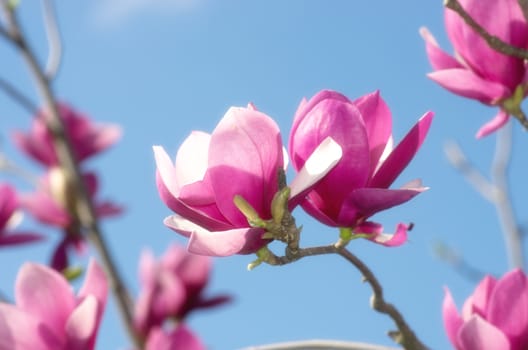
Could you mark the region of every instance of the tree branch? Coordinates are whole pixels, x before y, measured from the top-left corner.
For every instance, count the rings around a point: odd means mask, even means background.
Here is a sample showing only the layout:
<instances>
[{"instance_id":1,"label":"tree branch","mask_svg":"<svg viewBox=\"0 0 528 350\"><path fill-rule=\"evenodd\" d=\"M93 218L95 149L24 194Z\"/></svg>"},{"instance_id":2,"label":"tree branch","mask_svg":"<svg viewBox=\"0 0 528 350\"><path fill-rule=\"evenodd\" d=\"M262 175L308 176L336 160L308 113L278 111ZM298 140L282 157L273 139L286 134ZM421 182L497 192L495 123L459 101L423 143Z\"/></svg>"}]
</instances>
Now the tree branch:
<instances>
[{"instance_id":1,"label":"tree branch","mask_svg":"<svg viewBox=\"0 0 528 350\"><path fill-rule=\"evenodd\" d=\"M77 202L75 207L76 215L84 230L87 237L92 243L99 253L106 270L109 281L124 323L132 341L139 345L140 341L135 331L133 324L131 299L114 262L100 229L97 217L94 210L92 202L81 175L79 167L72 150L71 144L59 114L54 95L50 85L50 81L41 68L35 56L22 33L15 13L8 0L0 0L6 21L6 26L2 35L8 39L21 53L35 82L36 88L47 109L49 116L46 120L48 129L52 135L54 147L62 169L67 173L75 192Z\"/></svg>"},{"instance_id":2,"label":"tree branch","mask_svg":"<svg viewBox=\"0 0 528 350\"><path fill-rule=\"evenodd\" d=\"M411 328L410 328L401 314L392 304L385 301L382 287L372 271L357 257L348 250L338 243L333 245L304 248L299 248L295 254L290 253L286 247L286 255L281 257L274 255L269 249L263 261L271 265L284 265L308 256L328 254L336 253L340 255L356 267L362 274L366 282L371 286L373 293L371 301L371 306L378 312L388 315L396 324L398 331L393 331L389 332L389 336L396 342L401 345L407 350L429 350L417 337Z\"/></svg>"},{"instance_id":3,"label":"tree branch","mask_svg":"<svg viewBox=\"0 0 528 350\"><path fill-rule=\"evenodd\" d=\"M331 340L301 340L303 341L285 342L281 343L249 347L241 350L399 350L397 349L378 345L354 342L347 342Z\"/></svg>"}]
</instances>

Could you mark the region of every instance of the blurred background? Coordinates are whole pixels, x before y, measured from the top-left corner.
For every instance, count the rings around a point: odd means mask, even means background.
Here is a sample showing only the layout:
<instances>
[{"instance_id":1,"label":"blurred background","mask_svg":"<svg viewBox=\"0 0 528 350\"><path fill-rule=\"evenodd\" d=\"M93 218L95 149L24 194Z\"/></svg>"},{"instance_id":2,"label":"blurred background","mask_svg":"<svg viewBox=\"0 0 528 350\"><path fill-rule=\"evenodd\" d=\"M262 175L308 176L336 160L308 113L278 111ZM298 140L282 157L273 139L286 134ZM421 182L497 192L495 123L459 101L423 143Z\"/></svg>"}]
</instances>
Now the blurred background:
<instances>
[{"instance_id":1,"label":"blurred background","mask_svg":"<svg viewBox=\"0 0 528 350\"><path fill-rule=\"evenodd\" d=\"M426 25L448 52L452 51L444 31L442 1L370 2L365 1L235 0L98 0L55 2L64 48L62 67L53 85L57 96L98 121L121 124L124 134L120 144L86 164L101 175L101 198L111 198L127 207L122 217L103 221L103 230L126 282L135 296L138 288L137 266L140 253L146 247L161 255L172 241L185 244L185 240L162 225L163 218L171 213L158 198L154 179L155 167L151 145L162 145L172 155L192 130L211 131L230 106L244 106L250 101L279 123L286 143L294 112L303 97L309 98L322 89L335 89L354 99L378 88L392 110L395 142L399 141L425 111L432 110L436 115L428 137L412 163L395 182L396 187L418 177L431 189L405 204L372 217L391 233L398 222L414 222L407 245L391 249L357 239L348 247L371 267L385 288L386 299L397 306L420 337L432 349L450 349L440 314L445 286L450 288L459 307L475 286L475 282L438 257L435 247L444 243L479 270L499 276L509 269L500 228L494 206L482 198L447 161L443 149L447 141L456 140L477 168L488 177L495 146L496 134L477 141L474 136L479 127L498 111L448 93L425 76L431 70L418 29ZM361 282L361 274L338 256L310 257L285 267L260 266L249 273L246 268L255 256L238 256L216 259L208 295L219 292L233 294L234 302L219 309L191 314L190 327L212 349L239 349L247 346L303 339L326 338L394 345L385 333L393 328L392 320L369 309L370 288ZM17 270L26 259L46 263L61 235L50 229L46 243L0 250L0 291L11 298ZM32 117L4 94L0 93L0 150L23 167L38 174L42 170L12 147L10 135L13 129L28 130ZM520 225L527 224L522 202L528 193L524 148L528 143L528 137L516 121L513 126L514 149L509 179ZM4 41L0 41L0 75L38 102L31 78L17 52ZM43 63L48 53L40 3L22 0L19 10L21 24ZM106 310L97 349L124 349L131 348L112 299ZM339 233L316 222L298 209L294 213L298 224L303 224L302 246L326 245L336 240ZM26 183L1 173L1 180L16 184L21 190L30 190ZM84 265L92 251L75 261ZM36 227L30 218L23 226ZM271 246L280 254L280 245Z\"/></svg>"}]
</instances>

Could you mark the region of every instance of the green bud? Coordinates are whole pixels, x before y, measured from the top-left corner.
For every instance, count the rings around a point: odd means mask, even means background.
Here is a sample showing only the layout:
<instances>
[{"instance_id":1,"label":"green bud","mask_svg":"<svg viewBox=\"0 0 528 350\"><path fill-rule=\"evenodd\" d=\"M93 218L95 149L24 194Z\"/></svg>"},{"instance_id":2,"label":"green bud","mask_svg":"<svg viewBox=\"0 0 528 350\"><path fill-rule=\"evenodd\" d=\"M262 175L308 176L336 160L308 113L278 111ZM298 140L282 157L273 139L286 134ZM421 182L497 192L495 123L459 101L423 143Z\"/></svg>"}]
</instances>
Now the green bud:
<instances>
[{"instance_id":1,"label":"green bud","mask_svg":"<svg viewBox=\"0 0 528 350\"><path fill-rule=\"evenodd\" d=\"M291 192L289 187L285 187L278 191L274 196L272 200L271 207L271 212L274 223L280 224L287 208L287 202L289 198Z\"/></svg>"},{"instance_id":2,"label":"green bud","mask_svg":"<svg viewBox=\"0 0 528 350\"><path fill-rule=\"evenodd\" d=\"M62 270L62 274L68 281L72 281L76 279L81 276L83 272L83 268L81 267L77 267L69 266L71 267L66 267L66 268Z\"/></svg>"},{"instance_id":3,"label":"green bud","mask_svg":"<svg viewBox=\"0 0 528 350\"><path fill-rule=\"evenodd\" d=\"M242 213L247 219L249 224L254 227L265 227L265 222L261 219L256 211L243 197L239 195L234 195L233 201L235 205Z\"/></svg>"}]
</instances>

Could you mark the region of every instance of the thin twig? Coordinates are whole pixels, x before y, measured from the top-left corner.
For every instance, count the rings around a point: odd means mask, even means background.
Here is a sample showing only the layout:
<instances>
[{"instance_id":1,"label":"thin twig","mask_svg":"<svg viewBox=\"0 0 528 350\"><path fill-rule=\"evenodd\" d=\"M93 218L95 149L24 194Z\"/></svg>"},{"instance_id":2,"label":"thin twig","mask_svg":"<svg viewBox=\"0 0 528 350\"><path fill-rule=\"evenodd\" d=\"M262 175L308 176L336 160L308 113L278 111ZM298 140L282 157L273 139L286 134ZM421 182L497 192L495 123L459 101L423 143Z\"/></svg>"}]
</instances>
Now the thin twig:
<instances>
[{"instance_id":1,"label":"thin twig","mask_svg":"<svg viewBox=\"0 0 528 350\"><path fill-rule=\"evenodd\" d=\"M510 193L508 178L508 169L511 161L512 137L512 125L509 123L497 131L496 142L496 147L491 169L491 175L495 186L498 190L495 200L495 205L500 223L503 233L510 266L513 268L524 268L524 257L522 239L522 233L516 219Z\"/></svg>"},{"instance_id":2,"label":"thin twig","mask_svg":"<svg viewBox=\"0 0 528 350\"><path fill-rule=\"evenodd\" d=\"M378 345L354 342L347 342L332 340L304 340L300 341L287 342L249 347L241 350L399 350L397 349Z\"/></svg>"},{"instance_id":3,"label":"thin twig","mask_svg":"<svg viewBox=\"0 0 528 350\"><path fill-rule=\"evenodd\" d=\"M385 301L382 287L372 271L357 257L344 247L335 244L333 245L304 248L299 248L296 254L293 255L287 251L285 256L277 256L270 252L265 262L272 265L285 265L305 257L310 256L329 254L338 254L354 265L362 274L366 282L371 286L373 293L371 301L374 309L379 312L388 315L395 323L398 328L398 331L389 332L389 336L407 350L426 350L428 349L417 337L413 331L408 325L399 311L391 304Z\"/></svg>"},{"instance_id":4,"label":"thin twig","mask_svg":"<svg viewBox=\"0 0 528 350\"><path fill-rule=\"evenodd\" d=\"M51 0L42 0L43 14L44 22L48 41L49 51L48 58L45 69L46 75L49 80L53 80L56 76L60 67L62 55L62 41L55 13L55 9Z\"/></svg>"},{"instance_id":5,"label":"thin twig","mask_svg":"<svg viewBox=\"0 0 528 350\"><path fill-rule=\"evenodd\" d=\"M7 95L15 101L31 115L35 115L38 109L35 103L29 98L21 91L4 79L0 78L0 89L4 91Z\"/></svg>"},{"instance_id":6,"label":"thin twig","mask_svg":"<svg viewBox=\"0 0 528 350\"><path fill-rule=\"evenodd\" d=\"M516 219L510 195L509 185L507 176L508 169L511 159L512 135L512 125L509 123L497 131L496 145L494 158L492 162L491 173L492 181L487 180L467 159L460 147L454 142L446 143L445 152L448 159L454 168L458 170L479 194L489 201L495 206L502 230L506 247L506 252L511 268L515 267L524 268L524 262L523 247L522 240L523 236Z\"/></svg>"},{"instance_id":7,"label":"thin twig","mask_svg":"<svg viewBox=\"0 0 528 350\"><path fill-rule=\"evenodd\" d=\"M140 348L140 342L133 326L132 309L131 299L118 271L100 230L98 220L94 210L92 202L81 176L80 170L72 150L71 144L59 114L53 93L48 79L41 68L35 56L26 41L22 33L13 9L9 5L8 0L0 0L6 18L7 32L10 42L19 49L35 81L36 88L47 109L49 116L46 120L48 124L47 126L53 137L54 147L62 169L68 174L76 193L76 214L87 236L99 253L106 271L124 323L132 341Z\"/></svg>"},{"instance_id":8,"label":"thin twig","mask_svg":"<svg viewBox=\"0 0 528 350\"><path fill-rule=\"evenodd\" d=\"M456 12L470 27L474 29L476 33L480 35L487 43L490 47L497 51L507 55L512 56L523 59L528 59L528 50L523 49L509 44L505 42L497 36L492 35L471 17L461 5L458 0L445 0L444 6Z\"/></svg>"}]
</instances>

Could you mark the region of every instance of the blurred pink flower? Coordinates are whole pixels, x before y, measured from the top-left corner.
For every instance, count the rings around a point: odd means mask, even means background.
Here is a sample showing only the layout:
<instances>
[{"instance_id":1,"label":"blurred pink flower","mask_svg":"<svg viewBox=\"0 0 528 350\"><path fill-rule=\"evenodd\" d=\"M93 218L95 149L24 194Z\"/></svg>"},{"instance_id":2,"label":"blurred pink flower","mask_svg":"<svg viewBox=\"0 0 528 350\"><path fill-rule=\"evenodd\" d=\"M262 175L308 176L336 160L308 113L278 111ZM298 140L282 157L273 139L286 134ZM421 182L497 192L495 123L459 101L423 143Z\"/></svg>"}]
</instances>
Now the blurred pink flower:
<instances>
[{"instance_id":1,"label":"blurred pink flower","mask_svg":"<svg viewBox=\"0 0 528 350\"><path fill-rule=\"evenodd\" d=\"M107 294L107 282L102 270L95 261L91 261L87 270L84 285L75 297L71 287L63 276L48 267L31 263L26 263L22 266L18 275L15 287L15 293L16 305L0 303L0 350L24 350L28 349L51 350L85 350L94 348L96 336L106 302Z\"/></svg>"},{"instance_id":2,"label":"blurred pink flower","mask_svg":"<svg viewBox=\"0 0 528 350\"><path fill-rule=\"evenodd\" d=\"M141 286L141 290L135 305L135 327L142 335L149 334L151 329L162 326L165 320L177 320L181 322L188 313L196 309L214 307L230 300L230 296L222 295L211 297L204 297L203 291L209 281L211 266L211 258L204 256L191 254L178 245L172 244L157 262L150 251L143 252L139 267L139 275Z\"/></svg>"},{"instance_id":3,"label":"blurred pink flower","mask_svg":"<svg viewBox=\"0 0 528 350\"><path fill-rule=\"evenodd\" d=\"M428 75L433 80L446 89L458 95L474 99L486 104L500 107L499 113L491 120L483 125L477 133L477 137L483 137L497 130L507 122L510 113L508 99L517 107L521 100L527 93L527 74L526 63L521 59L499 53L493 49L455 12L445 8L445 24L447 32L455 51L454 57L441 50L433 35L425 28L421 28L420 32L426 43L426 48L429 59L434 71ZM484 28L491 34L510 44L521 48L528 49L528 27L521 10L516 0L459 0L462 7ZM519 87L521 96L511 101L515 92Z\"/></svg>"},{"instance_id":4,"label":"blurred pink flower","mask_svg":"<svg viewBox=\"0 0 528 350\"><path fill-rule=\"evenodd\" d=\"M172 330L168 330L158 327L154 327L149 334L145 346L145 350L205 350L206 348L198 338L184 325L179 324L177 327Z\"/></svg>"},{"instance_id":5,"label":"blurred pink flower","mask_svg":"<svg viewBox=\"0 0 528 350\"><path fill-rule=\"evenodd\" d=\"M62 170L56 167L48 168L47 173L39 184L37 191L27 194L21 195L20 200L21 206L34 216L40 222L63 230L64 237L57 246L53 254L51 264L56 270L61 271L68 266L67 251L69 247L74 247L79 252L84 251L84 241L79 223L76 219L75 206L75 199L71 194L76 192L70 188L67 179ZM95 200L95 209L98 217L107 217L119 215L123 212L123 208L116 204L110 201L101 201ZM85 173L84 178L85 184L92 198L95 198L98 190L98 179L95 173Z\"/></svg>"},{"instance_id":6,"label":"blurred pink flower","mask_svg":"<svg viewBox=\"0 0 528 350\"><path fill-rule=\"evenodd\" d=\"M121 130L119 126L111 124L105 125L99 125L95 124L86 116L75 110L69 105L61 102L58 107L74 152L78 162L82 161L103 151L115 143L121 137ZM38 162L46 166L50 167L58 165L58 159L53 144L51 134L47 129L45 119L48 115L42 109L34 119L32 127L30 131L26 133L22 132L14 132L13 138L16 145L29 156Z\"/></svg>"},{"instance_id":7,"label":"blurred pink flower","mask_svg":"<svg viewBox=\"0 0 528 350\"><path fill-rule=\"evenodd\" d=\"M459 314L448 288L443 303L443 316L446 332L451 342L457 350L480 350L484 349L503 350L524 350L528 348L528 279L522 270L516 269L506 274L498 280L490 276L485 277L476 288L474 292L466 301L462 310L462 314Z\"/></svg>"},{"instance_id":8,"label":"blurred pink flower","mask_svg":"<svg viewBox=\"0 0 528 350\"><path fill-rule=\"evenodd\" d=\"M377 91L366 95L354 101L337 92L324 90L320 92L308 101L302 101L295 115L289 141L289 150L293 167L297 171L304 166L309 156L321 140L330 137L341 146L343 155L338 164L319 182L312 189L301 203L302 208L309 214L326 225L351 229L356 233L366 234L368 238L385 245L398 245L405 242L407 229L406 225L400 224L394 236L383 235L381 225L364 220L378 212L403 203L425 190L420 181L416 180L399 189L387 189L413 158L426 136L433 117L433 112L427 112L410 131L396 148L392 149L392 122L390 110Z\"/></svg>"},{"instance_id":9,"label":"blurred pink flower","mask_svg":"<svg viewBox=\"0 0 528 350\"><path fill-rule=\"evenodd\" d=\"M279 128L271 118L250 106L246 108L231 107L211 135L196 130L186 139L178 151L174 165L162 146L153 146L156 161L158 190L162 199L168 207L177 214L167 218L164 223L174 230L190 238L188 249L193 253L218 256L253 253L270 241L261 238L265 229L250 226L247 219L233 202L235 195L241 196L251 205L263 220L271 219L270 205L273 197L278 190L278 171L285 167L283 148ZM313 156L313 166L300 172L300 176L291 183L291 195L293 199L318 181L334 165L341 155L339 147L331 140L324 140Z\"/></svg>"},{"instance_id":10,"label":"blurred pink flower","mask_svg":"<svg viewBox=\"0 0 528 350\"><path fill-rule=\"evenodd\" d=\"M42 239L41 235L32 232L20 231L14 231L12 227L16 225L17 214L22 214L17 211L19 208L19 203L16 192L10 185L4 184L0 184L0 246L16 245L33 242Z\"/></svg>"}]
</instances>

